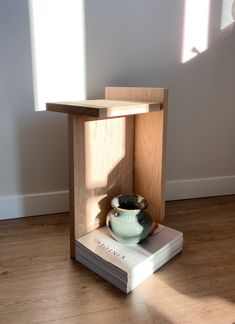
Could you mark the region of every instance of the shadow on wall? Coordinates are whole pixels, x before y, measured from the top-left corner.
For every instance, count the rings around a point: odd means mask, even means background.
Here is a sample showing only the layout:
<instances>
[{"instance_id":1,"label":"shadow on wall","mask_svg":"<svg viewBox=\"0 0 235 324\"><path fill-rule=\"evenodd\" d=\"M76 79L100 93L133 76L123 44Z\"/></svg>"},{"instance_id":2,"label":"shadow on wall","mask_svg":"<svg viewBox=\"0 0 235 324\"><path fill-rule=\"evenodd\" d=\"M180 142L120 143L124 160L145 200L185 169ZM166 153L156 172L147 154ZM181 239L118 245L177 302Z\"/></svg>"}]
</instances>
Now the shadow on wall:
<instances>
[{"instance_id":1,"label":"shadow on wall","mask_svg":"<svg viewBox=\"0 0 235 324\"><path fill-rule=\"evenodd\" d=\"M179 81L179 85L175 79L170 94L169 107L174 100L174 106L169 113L168 136L168 162L167 171L168 177L174 178L177 173L177 179L204 177L220 175L233 175L235 170L233 166L235 162L234 152L231 148L231 138L234 138L235 134L232 121L234 118L234 111L232 103L234 100L234 63L230 60L235 54L234 42L235 32L235 26L234 22L230 24L225 28L221 30L221 11L222 7L216 6L216 2L211 2L211 9L214 13L209 21L210 27L208 31L208 48L201 52L198 51L196 46L192 47L194 57L180 65L178 64L175 68L173 78L177 76ZM170 160L175 161L174 165L170 164Z\"/></svg>"},{"instance_id":2,"label":"shadow on wall","mask_svg":"<svg viewBox=\"0 0 235 324\"><path fill-rule=\"evenodd\" d=\"M226 34L227 27L232 25L232 0L224 0L220 1L204 0L195 1L191 0L169 1L149 1L147 6L144 1L134 1L130 0L125 3L125 11L123 11L123 4L102 0L99 5L90 0L85 2L87 72L88 98L102 97L104 85L129 86L163 86L168 87L176 68L182 61L186 51L189 56L186 62L207 50L221 34ZM106 18L105 23L101 23L104 15ZM106 25L111 26L108 30Z\"/></svg>"},{"instance_id":3,"label":"shadow on wall","mask_svg":"<svg viewBox=\"0 0 235 324\"><path fill-rule=\"evenodd\" d=\"M85 0L86 19L87 75L89 97L103 97L104 86L139 86L170 87L169 96L168 149L167 178L185 179L200 176L227 174L234 174L235 158L231 144L231 138L234 138L234 110L231 104L234 93L234 69L231 65L234 60L235 51L234 44L234 24L221 31L221 20L222 8L221 1L210 1L208 39L208 49L201 54L196 43L192 48L198 55L188 62L181 64L181 47L183 40L184 16L185 1L160 1L150 0L146 7L146 0L125 1L125 10L123 10L123 2L104 0L97 1ZM2 101L4 132L5 137L2 146L7 148L3 157L5 169L2 183L1 194L18 193L22 194L63 190L68 189L67 158L67 133L65 116L46 113L34 113L33 108L33 97L28 10L27 1L17 2L10 0L3 0L1 4L1 30L2 36L1 67L3 71L4 97ZM208 0L194 1L194 3L206 3ZM221 118L221 107L223 107L223 118Z\"/></svg>"},{"instance_id":4,"label":"shadow on wall","mask_svg":"<svg viewBox=\"0 0 235 324\"><path fill-rule=\"evenodd\" d=\"M234 110L232 102L234 102L234 78L235 72L232 58L235 54L234 40L235 34L235 25L233 19L223 28L221 27L222 11L222 3L219 1L210 1L208 20L208 25L204 31L208 33L207 38L207 43L203 51L199 51L197 44L192 42L189 54L189 59L181 64L175 65L173 77L169 82L172 84L169 101L168 141L167 166L167 177L173 179L184 179L201 178L220 175L233 175L235 171L234 169L235 161L234 151L231 146L231 140L235 135L233 124L234 116ZM196 34L195 42L197 42L197 36L200 42L200 36L195 28ZM182 41L182 58L184 54L184 38ZM231 5L228 9L231 17ZM201 29L202 37L206 36ZM196 21L200 25L200 18Z\"/></svg>"},{"instance_id":5,"label":"shadow on wall","mask_svg":"<svg viewBox=\"0 0 235 324\"><path fill-rule=\"evenodd\" d=\"M20 201L21 205L18 208L18 215L23 216L41 215L50 213L63 212L68 210L68 196L67 192L68 184L68 165L67 142L67 135L66 116L55 116L46 112L22 112L18 114L17 124L15 128L16 140L16 148L18 151L19 164L17 165L18 171L18 176L17 180L19 185L19 192L24 194Z\"/></svg>"},{"instance_id":6,"label":"shadow on wall","mask_svg":"<svg viewBox=\"0 0 235 324\"><path fill-rule=\"evenodd\" d=\"M235 163L234 144L232 140L235 136L235 129L233 123L235 117L233 108L235 75L234 68L235 45L234 40L234 23L221 31L222 1L196 1L192 0L168 1L151 1L145 2L140 0L136 1L129 0L125 2L125 10L123 10L123 3L105 0L101 0L98 4L91 0L86 0L85 5L86 39L87 89L89 98L102 97L104 86L134 86L165 87L169 88L169 102L167 148L167 161L166 172L168 180L189 179L233 175L235 171L234 167ZM184 29L185 7L188 2L192 2L200 7L207 2L209 14L204 17L209 18L206 37L208 49L197 55L192 59L182 64L182 48L184 37ZM197 28L201 23L201 13L193 20L195 29L194 35L197 35ZM199 52L198 45L193 43L190 49Z\"/></svg>"}]
</instances>

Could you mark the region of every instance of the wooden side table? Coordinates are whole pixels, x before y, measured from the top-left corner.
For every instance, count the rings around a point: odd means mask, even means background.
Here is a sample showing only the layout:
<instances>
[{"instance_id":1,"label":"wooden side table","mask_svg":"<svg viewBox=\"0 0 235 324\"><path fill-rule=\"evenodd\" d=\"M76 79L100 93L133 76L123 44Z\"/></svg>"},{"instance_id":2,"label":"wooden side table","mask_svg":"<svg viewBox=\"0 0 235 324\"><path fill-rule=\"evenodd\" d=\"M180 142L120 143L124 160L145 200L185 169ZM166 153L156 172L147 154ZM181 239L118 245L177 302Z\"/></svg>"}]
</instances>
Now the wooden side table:
<instances>
[{"instance_id":1,"label":"wooden side table","mask_svg":"<svg viewBox=\"0 0 235 324\"><path fill-rule=\"evenodd\" d=\"M68 113L69 148L70 199L70 235L71 257L74 257L75 249L75 239L105 224L106 215L111 208L110 201L115 195L130 193L136 193L144 197L149 203L148 211L153 219L162 222L164 218L165 203L164 192L164 162L167 104L167 89L159 88L113 87L105 87L105 99L99 100L89 100L78 102L47 103L47 111Z\"/></svg>"}]
</instances>

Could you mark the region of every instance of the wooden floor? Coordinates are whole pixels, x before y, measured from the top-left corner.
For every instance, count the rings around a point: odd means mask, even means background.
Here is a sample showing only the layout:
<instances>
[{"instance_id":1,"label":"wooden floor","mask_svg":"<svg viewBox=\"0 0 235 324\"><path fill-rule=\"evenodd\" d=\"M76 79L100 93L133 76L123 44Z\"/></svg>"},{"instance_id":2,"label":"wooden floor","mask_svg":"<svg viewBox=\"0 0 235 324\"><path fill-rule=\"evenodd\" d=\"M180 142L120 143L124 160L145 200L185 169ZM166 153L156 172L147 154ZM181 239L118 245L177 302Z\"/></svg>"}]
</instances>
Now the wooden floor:
<instances>
[{"instance_id":1,"label":"wooden floor","mask_svg":"<svg viewBox=\"0 0 235 324\"><path fill-rule=\"evenodd\" d=\"M4 221L0 221L0 323L14 324L27 323L86 323L112 323L145 323L195 323L199 324L208 323L235 323L235 196L222 197L169 202L166 209L167 224L184 232L185 241L183 254L179 255L163 267L127 296L89 270L69 258L68 220L66 214L46 216Z\"/></svg>"}]
</instances>

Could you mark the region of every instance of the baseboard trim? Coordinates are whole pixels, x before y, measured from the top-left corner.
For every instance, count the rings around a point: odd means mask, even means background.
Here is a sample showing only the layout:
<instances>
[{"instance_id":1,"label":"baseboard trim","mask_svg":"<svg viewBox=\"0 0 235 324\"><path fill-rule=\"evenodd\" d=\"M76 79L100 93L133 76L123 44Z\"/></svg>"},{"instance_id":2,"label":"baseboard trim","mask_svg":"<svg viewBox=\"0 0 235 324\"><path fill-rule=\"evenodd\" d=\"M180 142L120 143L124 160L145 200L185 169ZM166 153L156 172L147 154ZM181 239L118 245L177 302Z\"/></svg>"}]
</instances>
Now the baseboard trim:
<instances>
[{"instance_id":1,"label":"baseboard trim","mask_svg":"<svg viewBox=\"0 0 235 324\"><path fill-rule=\"evenodd\" d=\"M166 182L166 200L176 200L194 198L198 198L205 197L226 195L235 194L235 176L226 176L222 177L218 177L202 178L179 180L169 181Z\"/></svg>"},{"instance_id":2,"label":"baseboard trim","mask_svg":"<svg viewBox=\"0 0 235 324\"><path fill-rule=\"evenodd\" d=\"M42 215L65 212L69 212L69 190L64 191L59 191L39 193L19 195L0 196L0 220L7 219L11 219L32 216ZM166 181L166 201L214 196L217 196L235 194L235 176L225 176L223 177L217 177L203 178L179 180L170 180Z\"/></svg>"},{"instance_id":3,"label":"baseboard trim","mask_svg":"<svg viewBox=\"0 0 235 324\"><path fill-rule=\"evenodd\" d=\"M24 217L31 216L43 215L56 213L67 212L69 211L69 191L55 191L53 192L36 193L32 194L18 195L0 196L0 220L7 219L11 219Z\"/></svg>"}]
</instances>

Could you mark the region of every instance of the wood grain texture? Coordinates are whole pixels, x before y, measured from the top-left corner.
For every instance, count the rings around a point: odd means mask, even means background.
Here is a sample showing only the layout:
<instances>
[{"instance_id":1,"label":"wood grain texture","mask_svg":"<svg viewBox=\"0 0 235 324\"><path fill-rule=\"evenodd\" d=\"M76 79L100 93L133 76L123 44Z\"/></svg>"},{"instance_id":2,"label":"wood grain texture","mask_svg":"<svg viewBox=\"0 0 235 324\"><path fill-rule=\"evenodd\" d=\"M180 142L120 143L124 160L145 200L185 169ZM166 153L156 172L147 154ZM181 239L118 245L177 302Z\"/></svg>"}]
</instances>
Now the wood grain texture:
<instances>
[{"instance_id":1,"label":"wood grain texture","mask_svg":"<svg viewBox=\"0 0 235 324\"><path fill-rule=\"evenodd\" d=\"M145 102L158 102L164 105L166 104L165 99L167 100L166 96L165 98L165 93L166 89L164 88L157 88L137 87L105 87L105 99L112 100L136 101Z\"/></svg>"},{"instance_id":2,"label":"wood grain texture","mask_svg":"<svg viewBox=\"0 0 235 324\"><path fill-rule=\"evenodd\" d=\"M60 321L56 321L56 323L61 324L67 323L72 324L100 324L98 323L107 324L113 323L116 324L154 324L155 322L152 317L147 306L143 303L135 305L133 305L130 307L122 307L119 309L113 309L77 316L67 319L67 322L64 318Z\"/></svg>"},{"instance_id":3,"label":"wood grain texture","mask_svg":"<svg viewBox=\"0 0 235 324\"><path fill-rule=\"evenodd\" d=\"M71 240L71 256L74 257L74 243L75 239L104 224L108 212L111 208L110 202L113 197L120 194L134 191L133 190L133 116L102 120L84 116L74 115L69 115L69 122L70 182L70 198Z\"/></svg>"},{"instance_id":4,"label":"wood grain texture","mask_svg":"<svg viewBox=\"0 0 235 324\"><path fill-rule=\"evenodd\" d=\"M166 135L166 115L167 111L166 105L161 112L149 114L145 116L143 115L135 116L135 130L134 163L134 190L147 199L149 204L148 211L152 218L157 222L164 222L165 215L165 157Z\"/></svg>"},{"instance_id":5,"label":"wood grain texture","mask_svg":"<svg viewBox=\"0 0 235 324\"><path fill-rule=\"evenodd\" d=\"M157 111L161 110L162 104L159 102L138 102L110 100L100 99L102 100L89 100L74 102L47 103L46 107L48 111L60 112L65 113L75 114L101 118L114 117L125 116L129 115L140 114Z\"/></svg>"},{"instance_id":6,"label":"wood grain texture","mask_svg":"<svg viewBox=\"0 0 235 324\"><path fill-rule=\"evenodd\" d=\"M78 263L71 260L69 256L69 233L68 218L65 214L49 216L38 216L21 219L0 221L0 324L51 323L71 324L76 323L105 323L126 324L130 323L197 324L231 324L235 322L235 282L234 278L235 268L235 196L219 197L170 202L166 206L166 224L184 232L184 248L183 253L177 256L139 286L127 295L121 292L107 282Z\"/></svg>"},{"instance_id":7,"label":"wood grain texture","mask_svg":"<svg viewBox=\"0 0 235 324\"><path fill-rule=\"evenodd\" d=\"M148 210L152 218L156 221L164 222L165 198L165 173L164 166L165 158L166 136L167 101L168 97L168 93L167 89L161 88L141 88L111 87L107 87L105 93L106 99L119 100L125 100L156 101L162 103L162 110L157 112L146 114L135 115L134 142L134 192L146 198L149 204Z\"/></svg>"}]
</instances>

